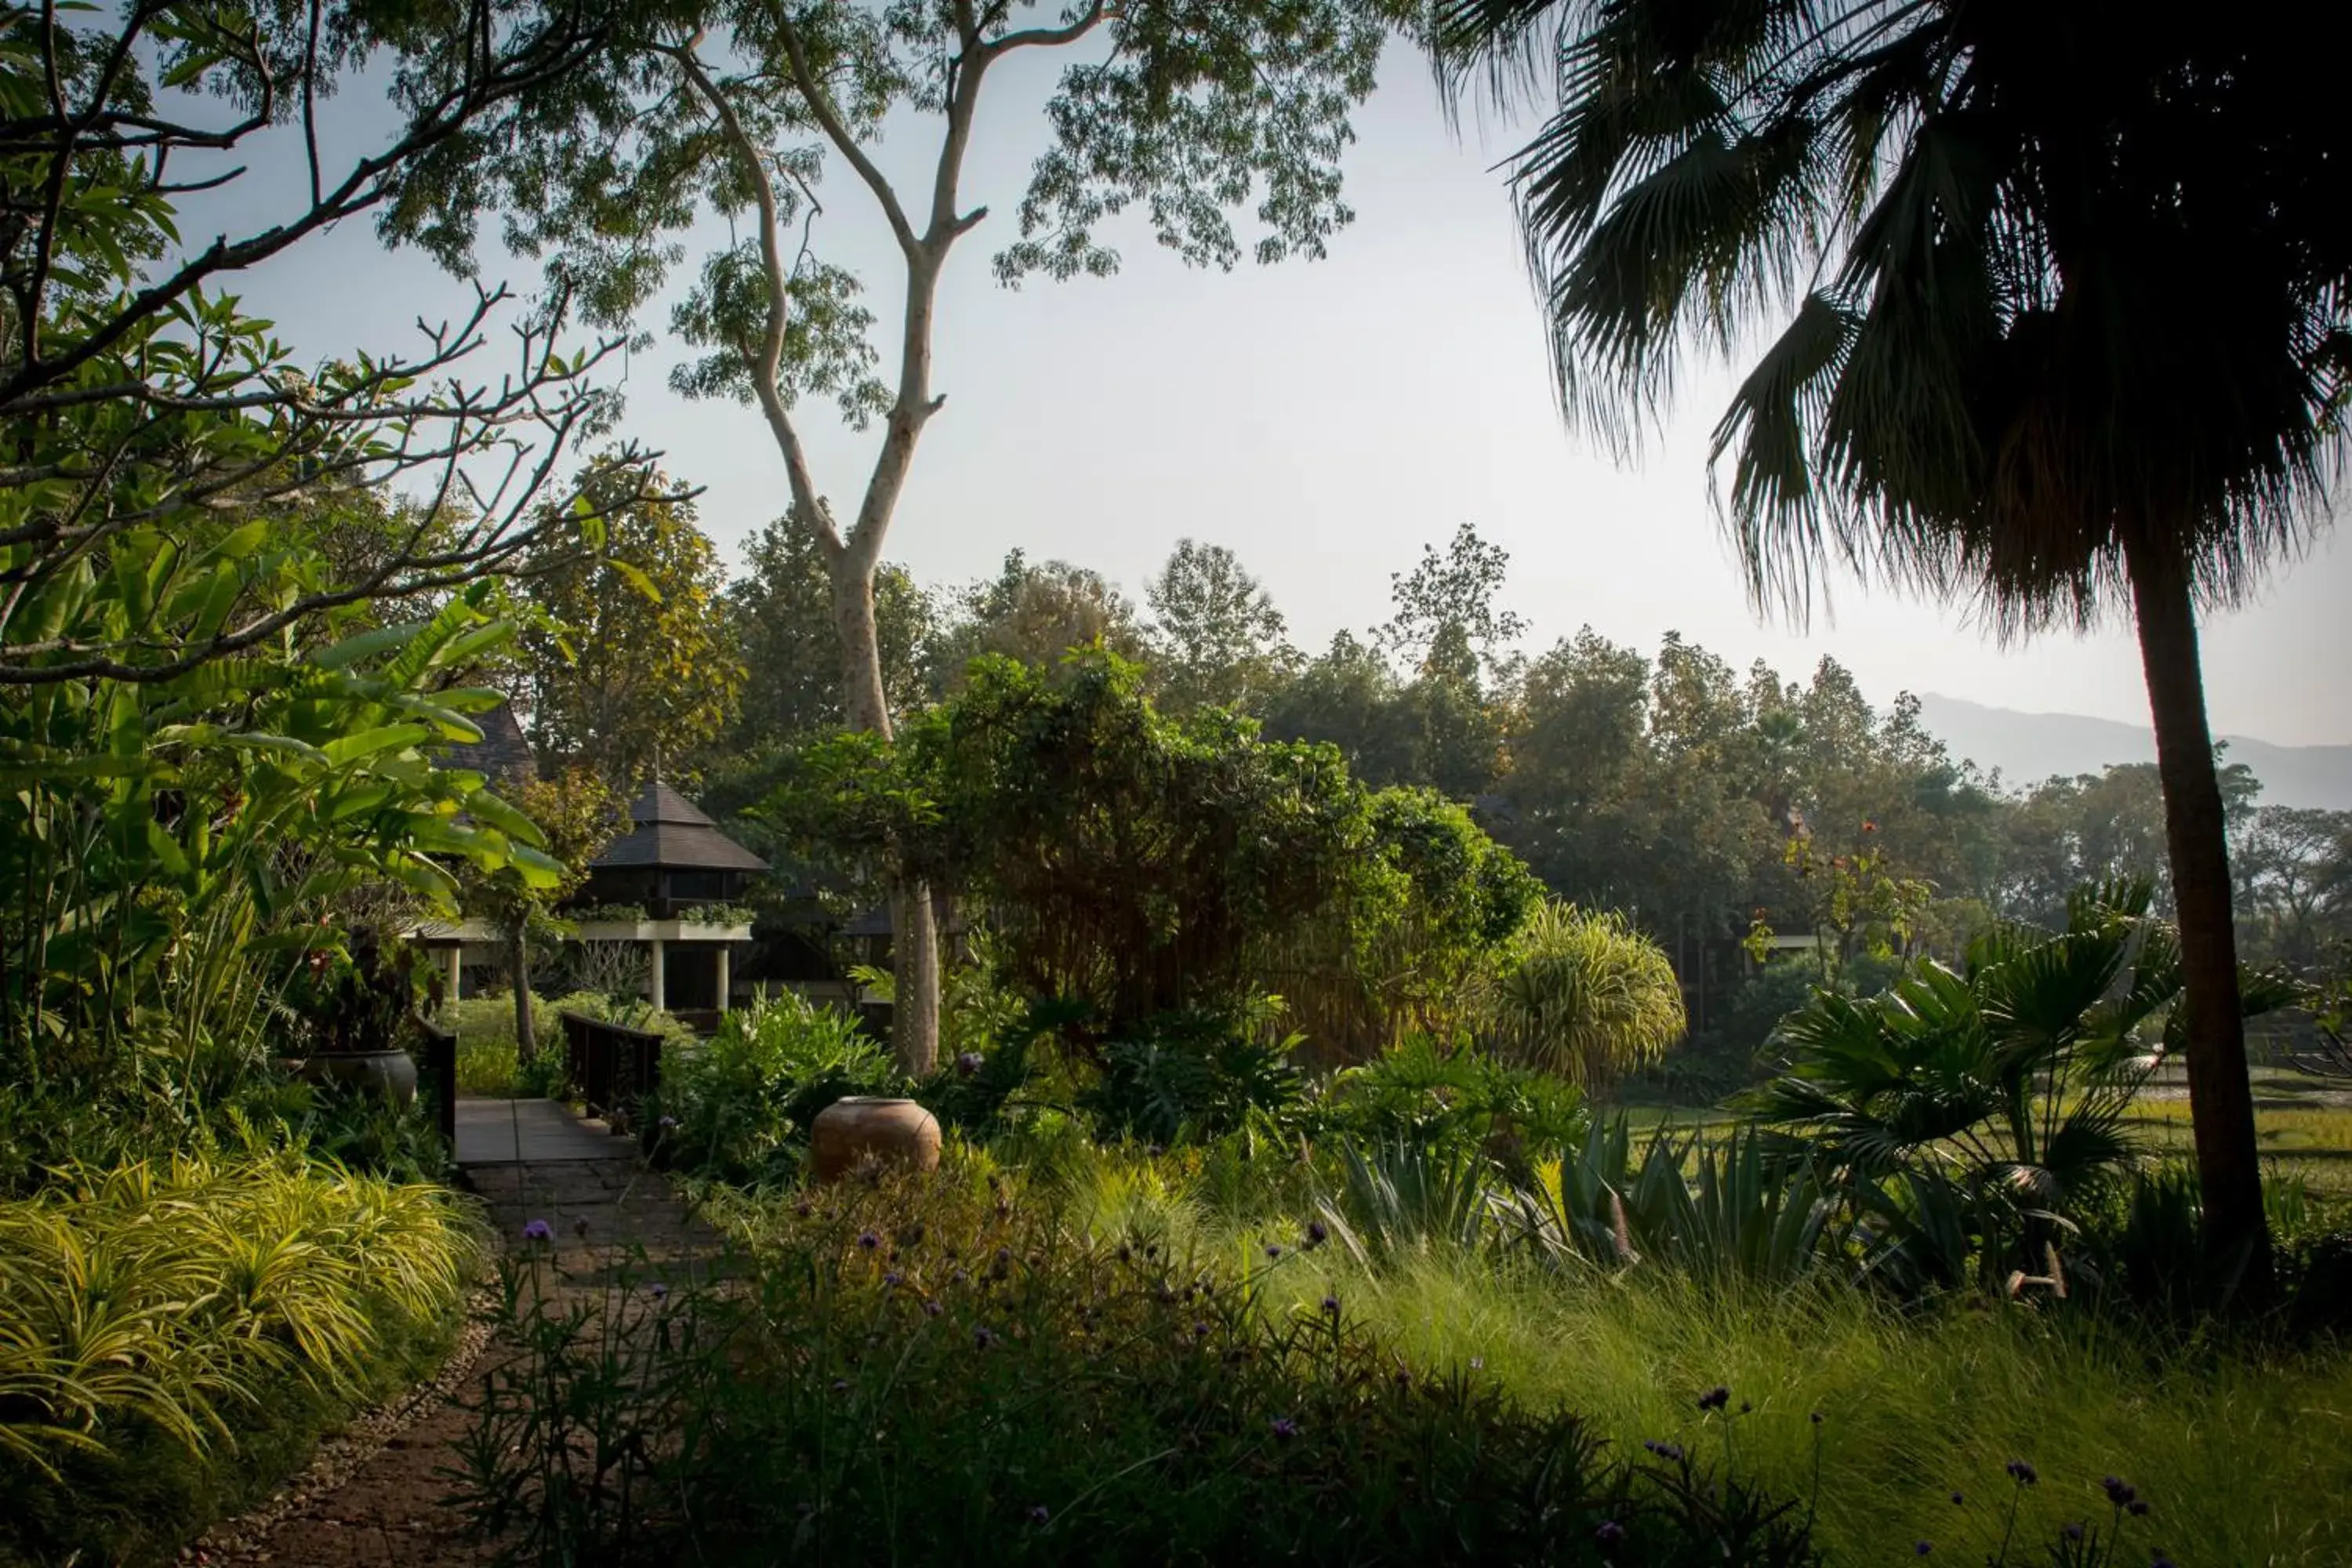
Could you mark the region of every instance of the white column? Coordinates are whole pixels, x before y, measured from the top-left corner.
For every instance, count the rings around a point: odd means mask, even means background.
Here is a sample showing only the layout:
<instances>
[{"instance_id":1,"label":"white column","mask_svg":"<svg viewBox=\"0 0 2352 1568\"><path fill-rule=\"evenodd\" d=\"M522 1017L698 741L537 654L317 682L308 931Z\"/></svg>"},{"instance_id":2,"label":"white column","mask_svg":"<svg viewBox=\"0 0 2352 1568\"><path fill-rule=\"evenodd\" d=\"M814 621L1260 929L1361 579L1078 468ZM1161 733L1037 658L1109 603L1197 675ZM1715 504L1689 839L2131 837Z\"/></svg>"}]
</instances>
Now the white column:
<instances>
[{"instance_id":1,"label":"white column","mask_svg":"<svg viewBox=\"0 0 2352 1568\"><path fill-rule=\"evenodd\" d=\"M722 942L716 949L717 1010L723 1016L730 1010L731 985L731 953L730 945Z\"/></svg>"},{"instance_id":2,"label":"white column","mask_svg":"<svg viewBox=\"0 0 2352 1568\"><path fill-rule=\"evenodd\" d=\"M461 942L448 948L446 961L446 1000L447 1005L453 1007L460 1000L464 948Z\"/></svg>"},{"instance_id":3,"label":"white column","mask_svg":"<svg viewBox=\"0 0 2352 1568\"><path fill-rule=\"evenodd\" d=\"M650 942L650 976L649 997L652 1007L657 1011L666 1010L666 943L662 939L655 938Z\"/></svg>"}]
</instances>

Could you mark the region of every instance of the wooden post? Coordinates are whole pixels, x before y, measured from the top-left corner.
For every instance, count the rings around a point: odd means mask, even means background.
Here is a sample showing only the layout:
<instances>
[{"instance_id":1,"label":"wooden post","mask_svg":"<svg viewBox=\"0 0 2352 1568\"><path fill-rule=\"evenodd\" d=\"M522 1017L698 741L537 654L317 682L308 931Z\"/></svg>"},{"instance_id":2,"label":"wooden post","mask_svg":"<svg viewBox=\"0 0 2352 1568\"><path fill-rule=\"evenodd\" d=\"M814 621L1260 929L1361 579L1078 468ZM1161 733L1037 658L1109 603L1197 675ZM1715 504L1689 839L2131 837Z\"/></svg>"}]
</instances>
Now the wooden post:
<instances>
[{"instance_id":1,"label":"wooden post","mask_svg":"<svg viewBox=\"0 0 2352 1568\"><path fill-rule=\"evenodd\" d=\"M655 938L650 942L650 975L649 996L651 1005L656 1012L666 1010L666 943L662 939Z\"/></svg>"},{"instance_id":2,"label":"wooden post","mask_svg":"<svg viewBox=\"0 0 2352 1568\"><path fill-rule=\"evenodd\" d=\"M717 946L715 957L717 997L716 1005L718 1012L723 1016L730 1008L731 977L731 953L729 944L722 942Z\"/></svg>"}]
</instances>

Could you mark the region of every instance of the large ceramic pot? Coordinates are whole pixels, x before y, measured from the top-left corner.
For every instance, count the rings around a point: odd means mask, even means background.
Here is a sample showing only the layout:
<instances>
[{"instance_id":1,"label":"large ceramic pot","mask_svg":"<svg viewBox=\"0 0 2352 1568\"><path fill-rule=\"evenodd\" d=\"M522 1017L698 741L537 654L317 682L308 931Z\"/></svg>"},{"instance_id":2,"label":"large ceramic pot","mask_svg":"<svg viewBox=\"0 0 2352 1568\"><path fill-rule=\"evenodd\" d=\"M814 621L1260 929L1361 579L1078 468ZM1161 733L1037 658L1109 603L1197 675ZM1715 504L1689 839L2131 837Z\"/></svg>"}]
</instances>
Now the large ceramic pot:
<instances>
[{"instance_id":1,"label":"large ceramic pot","mask_svg":"<svg viewBox=\"0 0 2352 1568\"><path fill-rule=\"evenodd\" d=\"M414 1058L404 1048L371 1051L321 1052L304 1060L298 1075L307 1081L379 1093L402 1107L414 1101L418 1085L418 1071Z\"/></svg>"},{"instance_id":2,"label":"large ceramic pot","mask_svg":"<svg viewBox=\"0 0 2352 1568\"><path fill-rule=\"evenodd\" d=\"M932 1114L910 1099L849 1096L836 1101L817 1115L811 1128L814 1172L819 1183L831 1183L869 1159L887 1163L902 1163L922 1172L937 1168L942 1142L939 1125Z\"/></svg>"}]
</instances>

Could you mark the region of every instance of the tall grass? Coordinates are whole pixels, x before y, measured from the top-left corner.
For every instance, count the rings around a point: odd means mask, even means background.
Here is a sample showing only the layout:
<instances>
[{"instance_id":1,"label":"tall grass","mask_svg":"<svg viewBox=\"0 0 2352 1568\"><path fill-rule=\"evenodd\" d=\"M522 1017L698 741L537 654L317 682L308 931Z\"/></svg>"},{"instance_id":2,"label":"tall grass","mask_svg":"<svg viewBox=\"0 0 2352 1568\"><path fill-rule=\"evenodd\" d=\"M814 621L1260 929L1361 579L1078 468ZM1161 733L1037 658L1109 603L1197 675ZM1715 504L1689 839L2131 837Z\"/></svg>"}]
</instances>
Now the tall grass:
<instances>
[{"instance_id":1,"label":"tall grass","mask_svg":"<svg viewBox=\"0 0 2352 1568\"><path fill-rule=\"evenodd\" d=\"M70 1561L70 1546L110 1530L110 1505L143 1494L152 1513L153 1469L182 1473L189 1490L218 1493L218 1471L235 1468L248 1427L284 1428L289 1406L320 1420L339 1405L380 1391L386 1369L436 1330L453 1324L475 1250L472 1230L446 1191L340 1172L289 1157L147 1160L108 1170L70 1171L37 1195L0 1202L0 1488L18 1497L47 1496L54 1506L0 1510L0 1550Z\"/></svg>"},{"instance_id":2,"label":"tall grass","mask_svg":"<svg viewBox=\"0 0 2352 1568\"><path fill-rule=\"evenodd\" d=\"M1728 1276L1701 1285L1673 1270L1547 1267L1430 1237L1402 1253L1360 1255L1341 1247L1288 1252L1258 1289L1304 1312L1330 1296L1415 1363L1481 1372L1534 1409L1572 1409L1623 1449L1652 1439L1716 1449L1728 1423L1743 1472L1780 1495L1805 1495L1821 1463L1818 1538L1834 1563L1909 1561L1922 1540L1944 1561L1980 1562L1998 1546L2016 1485L2003 1468L2023 1458L2041 1478L2020 1496L2019 1540L2051 1541L2064 1523L2109 1520L2103 1479L2122 1477L2152 1503L2149 1516L2127 1521L2130 1563L2164 1552L2181 1563L2335 1566L2352 1560L2352 1515L2336 1500L2352 1493L2352 1357L2335 1348L2294 1353L2226 1342L2168 1343L2100 1318L1962 1305L1902 1313L1866 1293L1816 1283L1775 1289ZM1126 1160L1066 1170L1066 1215L1098 1235L1149 1234L1183 1249L1238 1255L1296 1240L1298 1221L1241 1223ZM1706 1418L1694 1402L1717 1384L1733 1390L1734 1410Z\"/></svg>"}]
</instances>

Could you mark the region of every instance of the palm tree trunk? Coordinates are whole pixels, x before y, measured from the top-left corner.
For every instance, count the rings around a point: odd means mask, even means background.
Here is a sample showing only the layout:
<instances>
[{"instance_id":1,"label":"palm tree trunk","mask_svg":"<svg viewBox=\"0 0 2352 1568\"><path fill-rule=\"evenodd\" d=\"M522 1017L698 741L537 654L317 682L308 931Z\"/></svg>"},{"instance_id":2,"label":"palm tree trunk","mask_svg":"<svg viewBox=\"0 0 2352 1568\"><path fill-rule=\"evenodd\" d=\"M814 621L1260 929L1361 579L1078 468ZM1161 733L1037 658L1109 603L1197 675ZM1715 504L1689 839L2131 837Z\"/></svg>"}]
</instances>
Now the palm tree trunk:
<instances>
[{"instance_id":1,"label":"palm tree trunk","mask_svg":"<svg viewBox=\"0 0 2352 1568\"><path fill-rule=\"evenodd\" d=\"M2187 1072L2202 1200L2203 1237L2209 1260L2231 1269L2244 1265L2244 1286L2257 1300L2267 1291L2272 1264L2245 1047L2223 804L2203 696L2196 613L2186 563L2163 551L2135 543L2126 551L2166 808L2168 846L2182 951L2187 1029Z\"/></svg>"}]
</instances>

